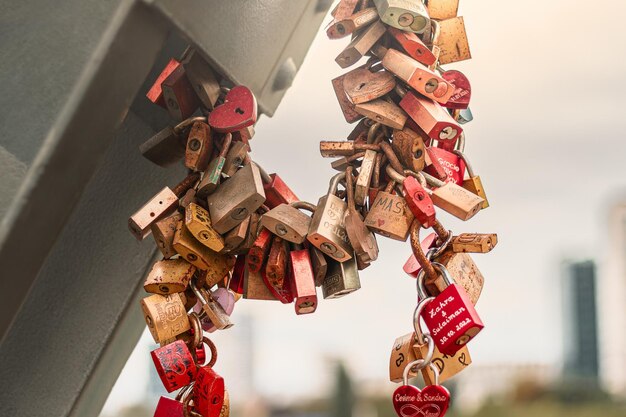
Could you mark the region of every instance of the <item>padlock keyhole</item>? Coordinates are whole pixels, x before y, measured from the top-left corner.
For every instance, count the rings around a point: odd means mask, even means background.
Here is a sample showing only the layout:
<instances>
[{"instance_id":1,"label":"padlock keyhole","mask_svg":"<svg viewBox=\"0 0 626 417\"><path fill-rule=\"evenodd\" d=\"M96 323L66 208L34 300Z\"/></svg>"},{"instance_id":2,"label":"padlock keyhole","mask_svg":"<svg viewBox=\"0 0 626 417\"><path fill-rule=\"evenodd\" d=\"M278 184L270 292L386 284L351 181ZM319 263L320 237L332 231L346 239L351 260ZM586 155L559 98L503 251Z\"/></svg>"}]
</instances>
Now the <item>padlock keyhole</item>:
<instances>
[{"instance_id":1,"label":"padlock keyhole","mask_svg":"<svg viewBox=\"0 0 626 417\"><path fill-rule=\"evenodd\" d=\"M240 109L242 108L237 107L235 111L237 113L243 115L245 113L244 110Z\"/></svg>"}]
</instances>

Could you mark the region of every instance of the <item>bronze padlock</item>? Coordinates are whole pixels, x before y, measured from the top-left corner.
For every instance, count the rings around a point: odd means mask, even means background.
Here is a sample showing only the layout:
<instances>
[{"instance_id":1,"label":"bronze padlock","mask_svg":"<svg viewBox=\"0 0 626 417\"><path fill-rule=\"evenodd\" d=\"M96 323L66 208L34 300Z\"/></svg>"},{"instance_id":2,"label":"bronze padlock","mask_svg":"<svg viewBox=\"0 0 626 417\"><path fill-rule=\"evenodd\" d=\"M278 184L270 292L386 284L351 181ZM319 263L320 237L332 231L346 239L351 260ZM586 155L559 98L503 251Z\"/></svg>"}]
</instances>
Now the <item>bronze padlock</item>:
<instances>
[{"instance_id":1,"label":"bronze padlock","mask_svg":"<svg viewBox=\"0 0 626 417\"><path fill-rule=\"evenodd\" d=\"M219 233L223 234L235 227L243 221L260 207L265 200L265 195L259 170L255 163L251 162L237 171L231 178L226 181L212 194L207 198L210 216L213 224L213 228Z\"/></svg>"},{"instance_id":2,"label":"bronze padlock","mask_svg":"<svg viewBox=\"0 0 626 417\"><path fill-rule=\"evenodd\" d=\"M488 234L470 233L462 233L461 235L452 237L450 244L453 252L460 253L466 252L473 253L489 253L498 243L497 234L493 233Z\"/></svg>"},{"instance_id":3,"label":"bronze padlock","mask_svg":"<svg viewBox=\"0 0 626 417\"><path fill-rule=\"evenodd\" d=\"M289 242L300 244L304 242L310 227L311 222L311 218L298 209L303 208L315 212L316 207L309 203L300 202L289 204L280 204L261 216L261 225L276 235Z\"/></svg>"},{"instance_id":4,"label":"bronze padlock","mask_svg":"<svg viewBox=\"0 0 626 417\"><path fill-rule=\"evenodd\" d=\"M196 121L192 126L188 135L185 156L185 166L191 170L200 172L206 169L213 150L213 142L209 125L203 121Z\"/></svg>"},{"instance_id":5,"label":"bronze padlock","mask_svg":"<svg viewBox=\"0 0 626 417\"><path fill-rule=\"evenodd\" d=\"M213 229L211 221L208 211L197 204L191 202L185 209L185 225L187 229L199 242L216 252L219 252L223 250L225 246L223 237Z\"/></svg>"},{"instance_id":6,"label":"bronze padlock","mask_svg":"<svg viewBox=\"0 0 626 417\"><path fill-rule=\"evenodd\" d=\"M456 253L451 248L444 251L440 256L436 257L433 261L437 262L445 267L453 278L454 282L462 287L468 295L471 302L475 305L480 297L484 283L484 277L468 253ZM434 281L434 285L440 293L449 287L441 275Z\"/></svg>"},{"instance_id":7,"label":"bronze padlock","mask_svg":"<svg viewBox=\"0 0 626 417\"><path fill-rule=\"evenodd\" d=\"M461 61L471 59L471 54L463 17L456 17L439 21L440 33L434 44L440 49L439 64L442 65Z\"/></svg>"},{"instance_id":8,"label":"bronze padlock","mask_svg":"<svg viewBox=\"0 0 626 417\"><path fill-rule=\"evenodd\" d=\"M146 292L164 295L183 292L187 287L189 282L196 272L196 267L185 260L181 258L157 261L153 266L144 283L144 288Z\"/></svg>"},{"instance_id":9,"label":"bronze padlock","mask_svg":"<svg viewBox=\"0 0 626 417\"><path fill-rule=\"evenodd\" d=\"M386 32L385 26L381 21L377 21L366 28L352 40L348 46L337 56L335 60L341 68L346 68L354 64L362 58Z\"/></svg>"},{"instance_id":10,"label":"bronze padlock","mask_svg":"<svg viewBox=\"0 0 626 417\"><path fill-rule=\"evenodd\" d=\"M341 262L334 260L328 260L328 264L327 273L322 284L323 299L330 299L339 298L349 294L361 288L360 280L355 257L351 256L348 260Z\"/></svg>"},{"instance_id":11,"label":"bronze padlock","mask_svg":"<svg viewBox=\"0 0 626 417\"><path fill-rule=\"evenodd\" d=\"M217 78L210 66L200 55L196 50L191 50L186 56L182 62L185 72L190 83L200 101L205 108L209 110L213 109L220 95L220 86Z\"/></svg>"},{"instance_id":12,"label":"bronze padlock","mask_svg":"<svg viewBox=\"0 0 626 417\"><path fill-rule=\"evenodd\" d=\"M244 274L244 287L243 298L257 300L268 300L279 301L272 293L264 282L261 272L255 272L250 270L246 264Z\"/></svg>"},{"instance_id":13,"label":"bronze padlock","mask_svg":"<svg viewBox=\"0 0 626 417\"><path fill-rule=\"evenodd\" d=\"M414 215L408 207L405 198L401 195L394 194L393 189L396 183L392 180L388 184L384 190L378 192L365 219L365 225L376 233L397 240L406 241L408 237L410 226L414 219Z\"/></svg>"},{"instance_id":14,"label":"bronze padlock","mask_svg":"<svg viewBox=\"0 0 626 417\"><path fill-rule=\"evenodd\" d=\"M230 177L243 165L248 157L248 146L243 142L233 142L231 146L226 155L222 171L224 174Z\"/></svg>"},{"instance_id":15,"label":"bronze padlock","mask_svg":"<svg viewBox=\"0 0 626 417\"><path fill-rule=\"evenodd\" d=\"M138 240L142 240L150 234L152 225L162 218L171 213L178 207L178 196L168 186L164 188L128 219L128 223L130 231Z\"/></svg>"},{"instance_id":16,"label":"bronze padlock","mask_svg":"<svg viewBox=\"0 0 626 417\"><path fill-rule=\"evenodd\" d=\"M252 215L246 218L243 222L236 226L224 235L224 247L223 252L230 252L237 248L245 241L248 234L249 233L250 223Z\"/></svg>"},{"instance_id":17,"label":"bronze padlock","mask_svg":"<svg viewBox=\"0 0 626 417\"><path fill-rule=\"evenodd\" d=\"M422 171L425 166L426 149L424 140L429 138L422 132L417 132L407 127L403 129L401 130L394 130L392 143L391 146L403 165L412 171L417 172Z\"/></svg>"},{"instance_id":18,"label":"bronze padlock","mask_svg":"<svg viewBox=\"0 0 626 417\"><path fill-rule=\"evenodd\" d=\"M379 250L375 237L371 231L367 227L363 221L361 215L356 209L353 191L353 170L350 165L346 170L346 187L348 203L348 208L344 215L344 221L346 230L350 243L354 250L355 255L360 259L362 263L366 264L377 259Z\"/></svg>"},{"instance_id":19,"label":"bronze padlock","mask_svg":"<svg viewBox=\"0 0 626 417\"><path fill-rule=\"evenodd\" d=\"M183 218L182 214L177 211L175 213L158 221L151 226L151 230L157 246L165 259L170 258L178 254L177 253L173 246L173 241L177 225Z\"/></svg>"},{"instance_id":20,"label":"bronze padlock","mask_svg":"<svg viewBox=\"0 0 626 417\"><path fill-rule=\"evenodd\" d=\"M179 293L165 295L155 294L145 298L141 302L144 317L153 338L156 343L163 343L189 330L190 324L184 304Z\"/></svg>"},{"instance_id":21,"label":"bronze padlock","mask_svg":"<svg viewBox=\"0 0 626 417\"><path fill-rule=\"evenodd\" d=\"M454 183L448 182L445 183L426 173L422 172L429 185L436 187L432 192L431 197L434 204L438 207L462 220L467 220L472 217L480 211L485 200Z\"/></svg>"}]
</instances>

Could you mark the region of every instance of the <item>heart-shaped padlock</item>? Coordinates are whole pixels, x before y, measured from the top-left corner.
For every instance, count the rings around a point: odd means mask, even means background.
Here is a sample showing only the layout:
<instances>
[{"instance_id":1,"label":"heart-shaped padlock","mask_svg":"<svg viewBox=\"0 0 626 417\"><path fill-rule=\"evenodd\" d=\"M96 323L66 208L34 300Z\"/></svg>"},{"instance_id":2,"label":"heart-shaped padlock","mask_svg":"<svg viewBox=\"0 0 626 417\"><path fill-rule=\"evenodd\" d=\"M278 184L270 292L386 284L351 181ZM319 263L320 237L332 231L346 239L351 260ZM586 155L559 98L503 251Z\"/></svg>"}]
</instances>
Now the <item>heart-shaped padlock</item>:
<instances>
[{"instance_id":1,"label":"heart-shaped padlock","mask_svg":"<svg viewBox=\"0 0 626 417\"><path fill-rule=\"evenodd\" d=\"M396 389L393 395L393 402L394 408L399 417L443 417L449 407L450 395L447 389L439 384L439 374L438 369L432 362L428 362L423 359L418 360L408 363L403 374L403 385ZM414 386L408 385L408 378L409 370L413 368L419 370L429 365L435 376L435 381L434 385L429 385L421 390Z\"/></svg>"},{"instance_id":2,"label":"heart-shaped padlock","mask_svg":"<svg viewBox=\"0 0 626 417\"><path fill-rule=\"evenodd\" d=\"M443 104L444 107L452 109L467 109L469 105L471 96L471 86L467 77L459 71L455 70L444 71L442 77L456 88L453 94L447 103Z\"/></svg>"},{"instance_id":3,"label":"heart-shaped padlock","mask_svg":"<svg viewBox=\"0 0 626 417\"><path fill-rule=\"evenodd\" d=\"M208 123L212 129L219 132L226 133L230 133L235 132L252 125L257 121L257 102L251 90L244 86L236 86L227 93L223 104L215 108L210 114L208 118Z\"/></svg>"}]
</instances>

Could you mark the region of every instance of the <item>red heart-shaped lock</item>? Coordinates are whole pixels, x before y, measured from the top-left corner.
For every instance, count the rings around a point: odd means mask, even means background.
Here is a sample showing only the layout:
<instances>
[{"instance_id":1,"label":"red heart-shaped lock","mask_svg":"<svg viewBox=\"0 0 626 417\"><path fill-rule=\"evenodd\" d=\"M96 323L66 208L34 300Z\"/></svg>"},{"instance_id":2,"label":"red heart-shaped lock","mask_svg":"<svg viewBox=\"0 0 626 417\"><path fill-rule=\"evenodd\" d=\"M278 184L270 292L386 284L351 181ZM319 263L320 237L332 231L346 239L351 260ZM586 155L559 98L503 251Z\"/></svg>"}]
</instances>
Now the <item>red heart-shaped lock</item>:
<instances>
[{"instance_id":1,"label":"red heart-shaped lock","mask_svg":"<svg viewBox=\"0 0 626 417\"><path fill-rule=\"evenodd\" d=\"M208 117L208 123L214 130L224 133L231 133L253 125L257 119L257 105L256 100L251 90L244 86L236 86L226 94L224 103L213 110Z\"/></svg>"},{"instance_id":2,"label":"red heart-shaped lock","mask_svg":"<svg viewBox=\"0 0 626 417\"><path fill-rule=\"evenodd\" d=\"M469 105L471 96L471 86L467 77L459 71L455 70L444 71L442 77L456 88L451 98L442 106L453 109L467 109Z\"/></svg>"},{"instance_id":3,"label":"red heart-shaped lock","mask_svg":"<svg viewBox=\"0 0 626 417\"><path fill-rule=\"evenodd\" d=\"M430 385L421 390L416 387L408 385L404 385L395 390L393 397L393 402L396 413L401 417L443 417L448 408L450 397L449 393L445 387L438 385Z\"/></svg>"}]
</instances>

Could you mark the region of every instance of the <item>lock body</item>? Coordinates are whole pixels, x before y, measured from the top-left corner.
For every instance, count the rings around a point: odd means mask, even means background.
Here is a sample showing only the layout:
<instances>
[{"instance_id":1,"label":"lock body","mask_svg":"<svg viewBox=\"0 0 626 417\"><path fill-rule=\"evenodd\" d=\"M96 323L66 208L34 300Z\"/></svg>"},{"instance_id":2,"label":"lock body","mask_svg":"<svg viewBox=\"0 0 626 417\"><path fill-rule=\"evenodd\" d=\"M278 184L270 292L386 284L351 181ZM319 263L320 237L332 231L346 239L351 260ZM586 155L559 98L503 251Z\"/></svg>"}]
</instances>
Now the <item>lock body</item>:
<instances>
[{"instance_id":1,"label":"lock body","mask_svg":"<svg viewBox=\"0 0 626 417\"><path fill-rule=\"evenodd\" d=\"M409 31L417 33L423 33L430 25L430 19L425 4L420 0L373 0L378 11L382 21L388 25L405 31Z\"/></svg>"},{"instance_id":2,"label":"lock body","mask_svg":"<svg viewBox=\"0 0 626 417\"><path fill-rule=\"evenodd\" d=\"M161 396L155 410L154 417L183 417L184 415L183 404L177 400L173 399L163 396Z\"/></svg>"},{"instance_id":3,"label":"lock body","mask_svg":"<svg viewBox=\"0 0 626 417\"><path fill-rule=\"evenodd\" d=\"M408 91L399 104L425 133L432 139L447 143L455 144L463 130L462 128L439 103L419 96Z\"/></svg>"},{"instance_id":4,"label":"lock body","mask_svg":"<svg viewBox=\"0 0 626 417\"><path fill-rule=\"evenodd\" d=\"M462 220L467 220L472 217L480 211L484 203L484 199L453 183L446 183L446 184L434 190L431 196L433 203L440 208Z\"/></svg>"},{"instance_id":5,"label":"lock body","mask_svg":"<svg viewBox=\"0 0 626 417\"><path fill-rule=\"evenodd\" d=\"M186 344L181 340L176 341L156 349L151 352L151 356L159 376L167 392L172 392L187 385L193 381L196 377L197 369L194 359Z\"/></svg>"},{"instance_id":6,"label":"lock body","mask_svg":"<svg viewBox=\"0 0 626 417\"><path fill-rule=\"evenodd\" d=\"M217 78L210 66L199 54L197 51L193 51L185 57L182 63L187 77L198 98L206 109L212 110L220 95L220 86Z\"/></svg>"},{"instance_id":7,"label":"lock body","mask_svg":"<svg viewBox=\"0 0 626 417\"><path fill-rule=\"evenodd\" d=\"M174 211L178 204L178 198L170 188L164 187L161 191L130 217L128 223L131 233L139 240L145 239L151 231L151 226L159 220Z\"/></svg>"},{"instance_id":8,"label":"lock body","mask_svg":"<svg viewBox=\"0 0 626 417\"><path fill-rule=\"evenodd\" d=\"M424 228L428 228L434 225L436 218L436 214L431 196L427 193L425 188L421 185L417 179L409 176L404 180L402 185L404 197L408 207L413 214Z\"/></svg>"},{"instance_id":9,"label":"lock body","mask_svg":"<svg viewBox=\"0 0 626 417\"><path fill-rule=\"evenodd\" d=\"M352 257L352 251L347 233L345 229L344 216L347 209L347 203L333 194L329 194L319 199L316 211L313 215L307 237L309 242L330 257L340 262L344 262Z\"/></svg>"},{"instance_id":10,"label":"lock body","mask_svg":"<svg viewBox=\"0 0 626 417\"><path fill-rule=\"evenodd\" d=\"M269 175L271 180L269 183L264 183L263 185L266 197L266 201L265 204L271 209L281 204L290 204L299 201L298 197L295 194L287 185L278 174L274 173Z\"/></svg>"},{"instance_id":11,"label":"lock body","mask_svg":"<svg viewBox=\"0 0 626 417\"><path fill-rule=\"evenodd\" d=\"M199 102L194 90L186 76L185 71L183 66L178 66L161 84L163 96L168 112L173 119L179 122L184 120L192 116L199 106Z\"/></svg>"},{"instance_id":12,"label":"lock body","mask_svg":"<svg viewBox=\"0 0 626 417\"><path fill-rule=\"evenodd\" d=\"M295 300L295 310L297 315L308 314L315 312L317 305L317 298L314 274L308 249L291 250L289 254L290 260L290 274L291 286Z\"/></svg>"},{"instance_id":13,"label":"lock body","mask_svg":"<svg viewBox=\"0 0 626 417\"><path fill-rule=\"evenodd\" d=\"M199 242L216 252L219 252L223 250L225 246L224 240L222 236L214 230L207 210L195 203L190 203L185 210L185 225L187 229Z\"/></svg>"},{"instance_id":14,"label":"lock body","mask_svg":"<svg viewBox=\"0 0 626 417\"><path fill-rule=\"evenodd\" d=\"M361 288L355 257L352 257L344 262L329 260L327 273L322 284L323 299L330 299L339 298L355 291Z\"/></svg>"},{"instance_id":15,"label":"lock body","mask_svg":"<svg viewBox=\"0 0 626 417\"><path fill-rule=\"evenodd\" d=\"M204 417L219 417L224 403L225 389L223 378L216 373L210 366L203 366L198 369L196 380L193 390L194 410Z\"/></svg>"},{"instance_id":16,"label":"lock body","mask_svg":"<svg viewBox=\"0 0 626 417\"><path fill-rule=\"evenodd\" d=\"M366 226L375 232L384 236L397 240L406 241L414 216L403 197L393 194L387 192L379 191L376 196L365 220Z\"/></svg>"},{"instance_id":17,"label":"lock body","mask_svg":"<svg viewBox=\"0 0 626 417\"><path fill-rule=\"evenodd\" d=\"M287 204L280 204L272 209L261 217L261 225L286 241L299 244L305 241L311 222L311 218L299 210Z\"/></svg>"},{"instance_id":18,"label":"lock body","mask_svg":"<svg viewBox=\"0 0 626 417\"><path fill-rule=\"evenodd\" d=\"M190 324L186 312L185 306L179 293L174 294L166 295L155 294L145 298L141 302L142 308L145 319L151 334L156 343L161 343L174 338L190 329Z\"/></svg>"},{"instance_id":19,"label":"lock body","mask_svg":"<svg viewBox=\"0 0 626 417\"><path fill-rule=\"evenodd\" d=\"M424 139L427 139L426 135L420 130L419 132L413 130L406 126L403 130L395 130L393 136L392 147L402 164L412 171L417 172L424 170L425 163L426 149Z\"/></svg>"},{"instance_id":20,"label":"lock body","mask_svg":"<svg viewBox=\"0 0 626 417\"><path fill-rule=\"evenodd\" d=\"M177 255L177 253L173 246L173 241L177 225L183 218L182 214L177 211L172 214L154 223L151 227L152 234L157 246L162 253L163 257L167 259Z\"/></svg>"},{"instance_id":21,"label":"lock body","mask_svg":"<svg viewBox=\"0 0 626 417\"><path fill-rule=\"evenodd\" d=\"M455 154L446 150L434 147L430 147L428 151L432 164L424 170L434 176L438 176L438 173L435 168L437 163L441 169L445 173L446 181L459 185L463 184L466 167L465 163L462 158Z\"/></svg>"},{"instance_id":22,"label":"lock body","mask_svg":"<svg viewBox=\"0 0 626 417\"><path fill-rule=\"evenodd\" d=\"M339 54L335 60L341 68L346 68L354 64L362 58L386 32L385 26L379 21L377 21L365 29L353 39L347 47Z\"/></svg>"},{"instance_id":23,"label":"lock body","mask_svg":"<svg viewBox=\"0 0 626 417\"><path fill-rule=\"evenodd\" d=\"M185 166L193 171L202 172L207 168L213 149L213 142L208 124L201 121L195 121L191 128L187 140L187 144L185 154Z\"/></svg>"},{"instance_id":24,"label":"lock body","mask_svg":"<svg viewBox=\"0 0 626 417\"><path fill-rule=\"evenodd\" d=\"M196 267L181 258L157 261L153 266L144 283L144 288L146 292L165 295L175 293L183 292L187 287L189 282L196 271Z\"/></svg>"},{"instance_id":25,"label":"lock body","mask_svg":"<svg viewBox=\"0 0 626 417\"><path fill-rule=\"evenodd\" d=\"M162 87L162 83L167 79L169 75L173 72L180 66L180 62L172 58L165 67L159 75L154 83L147 93L146 96L151 102L160 106L166 108L165 100L163 96Z\"/></svg>"}]
</instances>

